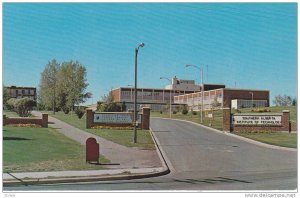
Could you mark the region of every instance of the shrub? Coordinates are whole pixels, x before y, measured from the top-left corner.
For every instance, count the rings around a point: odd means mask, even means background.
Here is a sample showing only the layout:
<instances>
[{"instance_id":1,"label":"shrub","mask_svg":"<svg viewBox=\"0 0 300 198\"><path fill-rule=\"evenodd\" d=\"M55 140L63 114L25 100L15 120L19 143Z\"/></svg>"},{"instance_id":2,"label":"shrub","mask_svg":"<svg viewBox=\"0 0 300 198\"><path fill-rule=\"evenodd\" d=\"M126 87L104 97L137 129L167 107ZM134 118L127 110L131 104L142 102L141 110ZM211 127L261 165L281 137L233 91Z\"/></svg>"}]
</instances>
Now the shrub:
<instances>
[{"instance_id":1,"label":"shrub","mask_svg":"<svg viewBox=\"0 0 300 198\"><path fill-rule=\"evenodd\" d=\"M14 110L15 106L16 99L15 98L11 98L7 101L6 106L8 110Z\"/></svg>"},{"instance_id":2,"label":"shrub","mask_svg":"<svg viewBox=\"0 0 300 198\"><path fill-rule=\"evenodd\" d=\"M173 111L173 114L177 114L177 111Z\"/></svg>"},{"instance_id":3,"label":"shrub","mask_svg":"<svg viewBox=\"0 0 300 198\"><path fill-rule=\"evenodd\" d=\"M161 114L164 112L160 111L160 115Z\"/></svg>"},{"instance_id":4,"label":"shrub","mask_svg":"<svg viewBox=\"0 0 300 198\"><path fill-rule=\"evenodd\" d=\"M110 102L112 103L102 103L100 106L100 111L105 112L121 112L122 108L120 107L122 106L114 102Z\"/></svg>"},{"instance_id":5,"label":"shrub","mask_svg":"<svg viewBox=\"0 0 300 198\"><path fill-rule=\"evenodd\" d=\"M14 108L16 112L21 117L27 117L31 114L30 113L29 111L33 108L32 107L36 105L36 102L28 98L22 98L20 99L16 99L14 103Z\"/></svg>"},{"instance_id":6,"label":"shrub","mask_svg":"<svg viewBox=\"0 0 300 198\"><path fill-rule=\"evenodd\" d=\"M85 110L83 109L77 109L75 112L75 113L78 117L80 120L82 118L85 112Z\"/></svg>"},{"instance_id":7,"label":"shrub","mask_svg":"<svg viewBox=\"0 0 300 198\"><path fill-rule=\"evenodd\" d=\"M63 112L66 114L68 114L70 111L71 110L67 107L62 107Z\"/></svg>"},{"instance_id":8,"label":"shrub","mask_svg":"<svg viewBox=\"0 0 300 198\"><path fill-rule=\"evenodd\" d=\"M197 115L197 112L192 110L192 112L191 110L192 115Z\"/></svg>"},{"instance_id":9,"label":"shrub","mask_svg":"<svg viewBox=\"0 0 300 198\"><path fill-rule=\"evenodd\" d=\"M188 114L188 110L186 108L182 109L182 112L180 112L184 115Z\"/></svg>"}]
</instances>

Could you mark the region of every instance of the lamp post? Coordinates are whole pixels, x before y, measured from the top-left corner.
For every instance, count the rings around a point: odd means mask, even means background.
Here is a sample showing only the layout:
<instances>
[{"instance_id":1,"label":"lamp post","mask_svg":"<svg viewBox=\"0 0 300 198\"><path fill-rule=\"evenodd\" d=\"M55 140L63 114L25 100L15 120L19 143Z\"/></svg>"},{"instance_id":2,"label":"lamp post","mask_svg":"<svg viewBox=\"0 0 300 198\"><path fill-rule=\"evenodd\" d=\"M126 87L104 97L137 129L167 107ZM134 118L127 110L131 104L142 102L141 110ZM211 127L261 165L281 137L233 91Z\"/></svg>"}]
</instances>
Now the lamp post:
<instances>
[{"instance_id":1,"label":"lamp post","mask_svg":"<svg viewBox=\"0 0 300 198\"><path fill-rule=\"evenodd\" d=\"M134 118L133 122L134 126L134 135L133 142L136 143L137 143L137 60L138 52L140 47L144 47L145 44L144 43L140 43L138 47L136 48L135 49L135 82L134 86L135 90L134 99Z\"/></svg>"},{"instance_id":2,"label":"lamp post","mask_svg":"<svg viewBox=\"0 0 300 198\"><path fill-rule=\"evenodd\" d=\"M201 97L202 95L201 100L201 114L200 112L201 118L201 123L203 123L203 110L204 106L203 105L204 92L203 88L204 90L203 81L203 69L195 65L190 64L186 64L185 67L189 67L191 66L196 68L200 70L201 80L202 80L201 91Z\"/></svg>"},{"instance_id":3,"label":"lamp post","mask_svg":"<svg viewBox=\"0 0 300 198\"><path fill-rule=\"evenodd\" d=\"M171 107L172 109L172 101L171 92L171 88L170 90L170 109L169 114L170 112L170 119L171 117L172 111ZM160 79L165 79L169 81L170 83L171 85L172 83L172 81L168 78L164 77L160 77Z\"/></svg>"},{"instance_id":4,"label":"lamp post","mask_svg":"<svg viewBox=\"0 0 300 198\"><path fill-rule=\"evenodd\" d=\"M252 104L251 108L253 108L253 104L254 106L253 101L253 92L249 92L252 96Z\"/></svg>"}]
</instances>

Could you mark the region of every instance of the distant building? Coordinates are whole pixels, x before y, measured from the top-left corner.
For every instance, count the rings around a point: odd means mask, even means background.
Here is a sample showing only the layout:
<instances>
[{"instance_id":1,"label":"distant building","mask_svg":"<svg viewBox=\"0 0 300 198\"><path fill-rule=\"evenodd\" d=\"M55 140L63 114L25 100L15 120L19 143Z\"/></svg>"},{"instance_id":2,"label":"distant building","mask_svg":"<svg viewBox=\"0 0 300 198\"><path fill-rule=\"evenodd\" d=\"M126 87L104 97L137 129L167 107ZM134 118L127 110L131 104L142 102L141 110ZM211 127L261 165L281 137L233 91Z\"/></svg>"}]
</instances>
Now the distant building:
<instances>
[{"instance_id":1,"label":"distant building","mask_svg":"<svg viewBox=\"0 0 300 198\"><path fill-rule=\"evenodd\" d=\"M145 88L137 88L137 103L138 107L144 106L148 106L154 111L161 111L168 107L170 103L170 98L171 96L172 109L181 104L174 104L174 96L195 93L200 91L202 86L206 90L220 88L224 88L226 85L216 85L212 84L196 85L194 80L185 80L177 79L175 76L172 80L172 84L165 87L165 89ZM127 109L134 109L134 88L130 87L121 87L112 90L111 92L114 98L114 102L123 103L126 105Z\"/></svg>"},{"instance_id":2,"label":"distant building","mask_svg":"<svg viewBox=\"0 0 300 198\"><path fill-rule=\"evenodd\" d=\"M219 104L218 108L222 108L226 107L231 108L240 108L253 106L258 107L268 107L270 102L269 99L269 90L262 90L240 89L222 88L220 89L215 89L207 91L204 91L203 96L204 96L203 101L203 110L208 110L212 108L212 103L216 100ZM202 92L193 93L181 95L174 96L174 104L184 104L188 105L189 109L193 109L195 111L201 110L202 100L202 95ZM240 101L237 103L241 106L236 105L235 101ZM243 99L244 103L242 101Z\"/></svg>"},{"instance_id":3,"label":"distant building","mask_svg":"<svg viewBox=\"0 0 300 198\"><path fill-rule=\"evenodd\" d=\"M27 97L35 101L36 101L37 97L36 90L36 88L32 87L24 87L10 86L12 87L7 87L9 90L11 99L12 98L23 98Z\"/></svg>"},{"instance_id":4,"label":"distant building","mask_svg":"<svg viewBox=\"0 0 300 198\"><path fill-rule=\"evenodd\" d=\"M165 89L172 90L181 90L193 92L197 92L201 91L201 87L203 87L203 90L206 91L214 89L225 88L225 85L215 84L203 84L197 85L194 80L187 80L177 79L176 75L173 79L172 77L172 84L165 87Z\"/></svg>"}]
</instances>

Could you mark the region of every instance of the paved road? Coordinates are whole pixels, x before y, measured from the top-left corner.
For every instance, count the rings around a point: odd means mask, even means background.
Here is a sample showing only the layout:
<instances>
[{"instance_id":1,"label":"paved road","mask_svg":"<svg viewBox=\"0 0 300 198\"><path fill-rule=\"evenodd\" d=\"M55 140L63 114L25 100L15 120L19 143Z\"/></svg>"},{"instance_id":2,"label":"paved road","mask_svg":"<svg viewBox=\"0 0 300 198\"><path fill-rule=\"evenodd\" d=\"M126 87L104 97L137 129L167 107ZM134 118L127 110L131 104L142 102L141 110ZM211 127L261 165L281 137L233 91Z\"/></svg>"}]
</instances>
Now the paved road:
<instances>
[{"instance_id":1,"label":"paved road","mask_svg":"<svg viewBox=\"0 0 300 198\"><path fill-rule=\"evenodd\" d=\"M164 151L168 159L167 160L172 171L169 175L154 178L126 181L117 181L82 184L48 185L21 187L11 187L9 190L80 190L86 191L115 190L209 190L215 191L220 190L292 190L297 188L297 152L267 148L248 143L238 139L198 126L184 122L165 119L152 118L151 121L151 127L158 139L161 147Z\"/></svg>"}]
</instances>

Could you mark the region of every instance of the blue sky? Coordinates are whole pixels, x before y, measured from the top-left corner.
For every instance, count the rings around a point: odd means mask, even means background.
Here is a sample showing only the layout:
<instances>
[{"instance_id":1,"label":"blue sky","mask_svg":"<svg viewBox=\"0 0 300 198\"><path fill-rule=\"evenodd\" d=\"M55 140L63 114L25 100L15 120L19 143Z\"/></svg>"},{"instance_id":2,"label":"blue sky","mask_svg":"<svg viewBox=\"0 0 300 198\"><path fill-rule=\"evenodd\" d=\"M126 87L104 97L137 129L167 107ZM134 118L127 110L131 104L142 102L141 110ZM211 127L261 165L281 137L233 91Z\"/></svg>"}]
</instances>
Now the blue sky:
<instances>
[{"instance_id":1,"label":"blue sky","mask_svg":"<svg viewBox=\"0 0 300 198\"><path fill-rule=\"evenodd\" d=\"M277 94L286 94L293 97L297 97L297 3L291 3L193 3L67 3L3 3L3 83L8 86L12 85L21 86L38 86L40 79L40 75L48 61L54 58L59 62L77 60L87 68L88 88L94 95L87 103L95 102L112 88L130 85L134 84L134 50L140 42L145 42L145 47L140 49L138 60L138 87L162 88L169 82L158 79L162 76L169 78L176 76L181 79L194 79L197 83L201 82L199 71L194 68L185 68L184 64L194 64L204 68L204 83L224 84L229 87L256 89L271 90L271 101Z\"/></svg>"}]
</instances>

